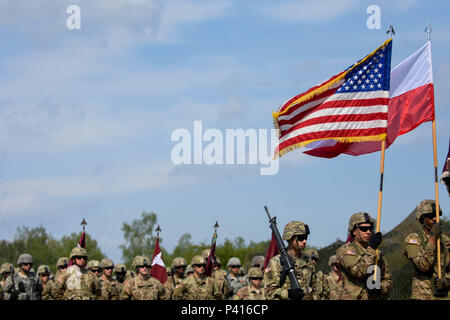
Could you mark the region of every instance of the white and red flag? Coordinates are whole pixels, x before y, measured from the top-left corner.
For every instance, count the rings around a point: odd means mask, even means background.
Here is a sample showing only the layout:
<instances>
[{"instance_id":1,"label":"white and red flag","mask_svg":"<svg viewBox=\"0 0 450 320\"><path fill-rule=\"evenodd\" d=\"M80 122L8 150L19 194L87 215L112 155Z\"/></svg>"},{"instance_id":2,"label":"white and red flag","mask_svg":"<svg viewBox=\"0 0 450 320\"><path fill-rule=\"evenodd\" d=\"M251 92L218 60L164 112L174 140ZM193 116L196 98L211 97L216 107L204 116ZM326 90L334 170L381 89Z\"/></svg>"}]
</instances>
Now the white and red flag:
<instances>
[{"instance_id":1,"label":"white and red flag","mask_svg":"<svg viewBox=\"0 0 450 320\"><path fill-rule=\"evenodd\" d=\"M167 281L167 274L165 265L162 259L162 256L159 244L159 238L157 237L156 239L154 251L152 260L152 264L151 268L150 273L151 276L157 279L163 284Z\"/></svg>"},{"instance_id":2,"label":"white and red flag","mask_svg":"<svg viewBox=\"0 0 450 320\"><path fill-rule=\"evenodd\" d=\"M434 92L432 68L431 49L431 43L429 40L424 46L414 53L392 70L390 77L390 95L387 114L387 128L386 149L396 140L397 136L402 135L414 129L424 122L435 120ZM349 143L341 142L334 140L328 140L311 143L307 147L312 149L303 152L313 156L329 158L333 158L343 153L355 156L375 152L381 150L381 141L373 141Z\"/></svg>"}]
</instances>

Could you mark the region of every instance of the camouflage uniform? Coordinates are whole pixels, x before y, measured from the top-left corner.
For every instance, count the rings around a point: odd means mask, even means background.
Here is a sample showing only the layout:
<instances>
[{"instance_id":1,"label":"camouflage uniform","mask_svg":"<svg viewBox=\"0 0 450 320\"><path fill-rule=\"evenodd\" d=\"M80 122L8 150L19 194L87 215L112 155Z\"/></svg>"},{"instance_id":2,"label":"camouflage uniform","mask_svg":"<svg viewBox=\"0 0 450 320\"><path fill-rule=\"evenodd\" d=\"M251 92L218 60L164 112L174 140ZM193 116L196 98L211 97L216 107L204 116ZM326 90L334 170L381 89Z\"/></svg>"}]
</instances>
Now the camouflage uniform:
<instances>
[{"instance_id":1,"label":"camouflage uniform","mask_svg":"<svg viewBox=\"0 0 450 320\"><path fill-rule=\"evenodd\" d=\"M112 275L108 280L108 278L105 274L101 274L103 275L99 278L99 286L101 293L99 299L100 300L119 300L119 292L115 279L112 278ZM102 260L100 264L100 268L103 270L110 267L114 268L113 260L109 259L106 258Z\"/></svg>"},{"instance_id":2,"label":"camouflage uniform","mask_svg":"<svg viewBox=\"0 0 450 320\"><path fill-rule=\"evenodd\" d=\"M50 294L51 296L51 290L52 282L51 271L48 265L42 265L38 267L37 273L39 277L38 281L39 297L40 300L49 300L51 299L47 299ZM48 278L46 283L44 285L41 278L41 274L48 274ZM44 297L45 294L45 299Z\"/></svg>"},{"instance_id":3,"label":"camouflage uniform","mask_svg":"<svg viewBox=\"0 0 450 320\"><path fill-rule=\"evenodd\" d=\"M325 297L325 299L332 300L341 300L342 295L343 291L343 284L342 277L337 274L332 270L329 274L325 276L325 279L329 288L329 292L328 296ZM334 255L329 258L329 263L328 263L331 268L333 264L338 263L336 255Z\"/></svg>"},{"instance_id":4,"label":"camouflage uniform","mask_svg":"<svg viewBox=\"0 0 450 320\"><path fill-rule=\"evenodd\" d=\"M442 299L433 295L433 279L437 278L438 274L437 255L437 249L436 245L428 241L430 235L426 234L422 227L414 233L410 233L404 240L404 249L403 253L414 266L414 273L412 281L411 299L431 300ZM449 255L450 245L450 238L442 234L440 235L441 249L441 277L447 279L447 287L450 282L450 259ZM432 205L436 204L434 200L424 200L416 207L416 219L420 221L423 214L436 213ZM447 299L450 298L447 294ZM442 214L441 208L440 213Z\"/></svg>"},{"instance_id":5,"label":"camouflage uniform","mask_svg":"<svg viewBox=\"0 0 450 320\"><path fill-rule=\"evenodd\" d=\"M124 282L128 279L131 278L127 273L127 269L125 265L123 264L117 264L114 269L114 271L116 275L115 279L116 281L117 290L119 294L119 299L122 292L124 286ZM123 273L124 275L123 277L119 277L118 274L120 274Z\"/></svg>"},{"instance_id":6,"label":"camouflage uniform","mask_svg":"<svg viewBox=\"0 0 450 320\"><path fill-rule=\"evenodd\" d=\"M52 287L52 295L55 297L63 297L64 300L95 300L99 297L98 284L98 279L95 275L85 267L81 268L77 265L73 264L60 274L55 280ZM69 258L71 259L77 256L85 256L87 259L87 253L85 249L76 247L72 250Z\"/></svg>"},{"instance_id":7,"label":"camouflage uniform","mask_svg":"<svg viewBox=\"0 0 450 320\"><path fill-rule=\"evenodd\" d=\"M0 271L2 278L0 282L0 288L2 292L2 299L0 299L1 300L10 300L11 298L11 293L9 293L5 291L6 285L5 273L9 273L11 272L11 268L14 268L12 264L10 263L5 263L1 265L0 270Z\"/></svg>"},{"instance_id":8,"label":"camouflage uniform","mask_svg":"<svg viewBox=\"0 0 450 320\"><path fill-rule=\"evenodd\" d=\"M291 288L290 278L287 275L282 286L280 286L281 276L283 268L280 261L280 255L278 254L272 258L264 272L264 281L263 281L266 299L275 300L285 300L289 299L288 292ZM294 262L294 267L299 285L304 294L303 300L313 300L313 293L318 290L317 285L318 282L314 264L312 262L305 254L301 254L298 258L292 259ZM292 221L286 225L283 234L283 240L289 240L296 235L309 235L309 229L307 225L301 222Z\"/></svg>"},{"instance_id":9,"label":"camouflage uniform","mask_svg":"<svg viewBox=\"0 0 450 320\"><path fill-rule=\"evenodd\" d=\"M168 279L165 283L164 285L169 291L170 289L171 296L172 294L174 289L179 286L184 279L185 279L184 274L183 277L179 277L175 271L176 267L184 267L186 270L187 264L185 259L181 257L176 257L173 261L170 269L168 273Z\"/></svg>"},{"instance_id":10,"label":"camouflage uniform","mask_svg":"<svg viewBox=\"0 0 450 320\"><path fill-rule=\"evenodd\" d=\"M263 273L260 267L254 267L250 269L248 273L249 285L239 290L233 298L233 300L265 300L265 296L264 289L262 286L258 289L253 286L252 285L252 278L263 278Z\"/></svg>"},{"instance_id":11,"label":"camouflage uniform","mask_svg":"<svg viewBox=\"0 0 450 320\"><path fill-rule=\"evenodd\" d=\"M148 273L148 277L144 279L137 270L137 275L132 278L128 279L124 282L124 286L122 291L120 295L120 300L166 300L170 299L170 291L162 285L160 281L152 277ZM136 270L140 266L148 265L150 267L151 260L145 256L137 256L133 261L133 266L136 266Z\"/></svg>"},{"instance_id":12,"label":"camouflage uniform","mask_svg":"<svg viewBox=\"0 0 450 320\"><path fill-rule=\"evenodd\" d=\"M31 271L25 274L21 271L16 272L11 276L7 279L6 283L5 292L12 294L10 299L25 300L39 300L39 290L38 281L36 273ZM21 254L18 259L17 264L19 265L23 263L33 263L31 255L27 254ZM14 285L13 287L12 278L14 278Z\"/></svg>"},{"instance_id":13,"label":"camouflage uniform","mask_svg":"<svg viewBox=\"0 0 450 320\"><path fill-rule=\"evenodd\" d=\"M329 295L329 291L330 289L324 275L322 271L318 270L319 271L316 271L317 278L317 282L316 286L317 290L313 293L313 299L316 300L326 300ZM305 255L307 255L310 260L311 260L315 259L318 263L320 258L318 251L314 249L309 249L305 251Z\"/></svg>"},{"instance_id":14,"label":"camouflage uniform","mask_svg":"<svg viewBox=\"0 0 450 320\"><path fill-rule=\"evenodd\" d=\"M247 285L246 277L244 275L240 275L236 276L231 272L230 267L230 266L234 265L238 265L241 266L241 264L240 260L236 257L231 257L233 258L230 258L227 264L228 269L230 270L227 275L226 279L228 282L229 286L232 291L229 295L230 299L241 289Z\"/></svg>"},{"instance_id":15,"label":"camouflage uniform","mask_svg":"<svg viewBox=\"0 0 450 320\"><path fill-rule=\"evenodd\" d=\"M386 298L392 287L392 281L388 266L381 251L379 251L379 257L378 264L382 274L377 273L377 277L381 277L381 291L379 295L371 295L367 287L367 280L371 274L366 273L370 266L375 265L376 255L376 250L370 247L364 247L355 240L350 243L346 243L339 247L336 253L337 258L339 263L342 267L343 283L343 289L342 300L376 300ZM359 223L369 223L374 225L374 221L368 213L360 212L355 214L350 218L349 229L349 234Z\"/></svg>"},{"instance_id":16,"label":"camouflage uniform","mask_svg":"<svg viewBox=\"0 0 450 320\"><path fill-rule=\"evenodd\" d=\"M194 273L184 279L178 287L174 289L173 294L173 300L219 300L223 298L223 296L218 282L212 277L208 277L204 275L197 279ZM198 264L206 264L205 258L199 255L200 256L194 256L191 261L191 265Z\"/></svg>"}]
</instances>

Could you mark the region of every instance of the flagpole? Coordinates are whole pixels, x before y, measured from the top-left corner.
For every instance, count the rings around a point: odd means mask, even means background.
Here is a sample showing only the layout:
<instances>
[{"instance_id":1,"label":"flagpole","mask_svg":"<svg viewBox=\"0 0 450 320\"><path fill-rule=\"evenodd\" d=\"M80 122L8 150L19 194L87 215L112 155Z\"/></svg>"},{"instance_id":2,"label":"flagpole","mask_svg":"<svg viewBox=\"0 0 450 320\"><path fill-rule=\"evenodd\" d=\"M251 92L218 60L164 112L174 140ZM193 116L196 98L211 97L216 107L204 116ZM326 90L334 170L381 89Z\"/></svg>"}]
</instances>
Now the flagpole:
<instances>
[{"instance_id":1,"label":"flagpole","mask_svg":"<svg viewBox=\"0 0 450 320\"><path fill-rule=\"evenodd\" d=\"M437 157L436 128L436 122L433 118L432 125L433 151L434 162L435 184L435 196L436 218L436 223L439 223L440 220L439 215L439 200L438 167ZM437 249L438 271L438 278L441 278L441 256L440 237L438 237L437 242ZM428 22L425 29L427 40L431 42L431 34L432 30Z\"/></svg>"}]
</instances>

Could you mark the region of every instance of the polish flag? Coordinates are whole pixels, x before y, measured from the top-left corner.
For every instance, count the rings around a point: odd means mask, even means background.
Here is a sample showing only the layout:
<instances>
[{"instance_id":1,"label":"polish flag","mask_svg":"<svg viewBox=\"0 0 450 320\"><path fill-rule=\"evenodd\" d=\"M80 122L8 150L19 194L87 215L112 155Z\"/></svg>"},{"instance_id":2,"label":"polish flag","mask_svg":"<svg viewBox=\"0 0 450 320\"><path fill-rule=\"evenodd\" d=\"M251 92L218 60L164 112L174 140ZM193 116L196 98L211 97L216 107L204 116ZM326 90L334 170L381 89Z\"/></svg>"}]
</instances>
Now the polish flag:
<instances>
[{"instance_id":1,"label":"polish flag","mask_svg":"<svg viewBox=\"0 0 450 320\"><path fill-rule=\"evenodd\" d=\"M156 238L156 240L152 261L152 266L150 271L150 275L155 278L158 279L163 285L167 280L167 274L165 265L162 259L162 256L159 244L159 238Z\"/></svg>"},{"instance_id":2,"label":"polish flag","mask_svg":"<svg viewBox=\"0 0 450 320\"><path fill-rule=\"evenodd\" d=\"M391 71L390 84L390 98L388 106L388 119L386 145L386 149L394 142L398 135L402 135L414 129L424 122L431 121L435 119L434 94L431 52L431 43L429 40L425 45L401 63ZM306 146L311 149L303 152L313 156L329 158L335 157L343 153L355 156L375 152L381 150L381 141L374 141L350 143L343 143L332 140L324 140L322 141L314 142Z\"/></svg>"}]
</instances>

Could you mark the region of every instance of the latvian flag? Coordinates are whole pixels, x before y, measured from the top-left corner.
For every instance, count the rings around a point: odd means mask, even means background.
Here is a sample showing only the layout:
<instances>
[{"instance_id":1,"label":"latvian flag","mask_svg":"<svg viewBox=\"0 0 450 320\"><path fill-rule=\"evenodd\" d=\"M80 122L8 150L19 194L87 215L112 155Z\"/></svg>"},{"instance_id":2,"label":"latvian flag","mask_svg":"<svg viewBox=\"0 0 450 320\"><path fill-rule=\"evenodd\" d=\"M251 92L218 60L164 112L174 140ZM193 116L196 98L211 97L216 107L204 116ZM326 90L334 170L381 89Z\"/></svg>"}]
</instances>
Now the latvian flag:
<instances>
[{"instance_id":1,"label":"latvian flag","mask_svg":"<svg viewBox=\"0 0 450 320\"><path fill-rule=\"evenodd\" d=\"M152 266L150 271L150 275L155 278L158 279L163 285L167 280L167 274L166 270L165 265L162 259L162 256L159 244L159 239L157 236L152 260Z\"/></svg>"},{"instance_id":2,"label":"latvian flag","mask_svg":"<svg viewBox=\"0 0 450 320\"><path fill-rule=\"evenodd\" d=\"M387 125L387 114L389 98L392 39L389 39L376 50L344 71L336 75L319 85L312 88L307 91L292 98L283 104L273 115L275 127L279 130L279 144L275 150L275 156L281 156L294 149L302 147L316 141L327 139L343 142L381 141L386 139Z\"/></svg>"}]
</instances>

